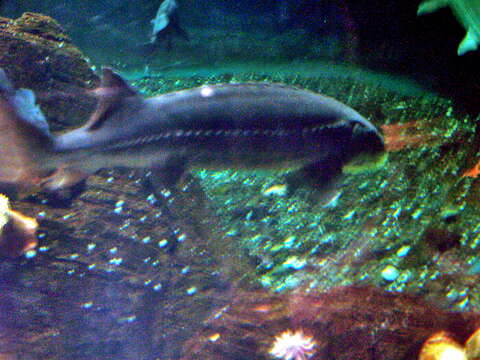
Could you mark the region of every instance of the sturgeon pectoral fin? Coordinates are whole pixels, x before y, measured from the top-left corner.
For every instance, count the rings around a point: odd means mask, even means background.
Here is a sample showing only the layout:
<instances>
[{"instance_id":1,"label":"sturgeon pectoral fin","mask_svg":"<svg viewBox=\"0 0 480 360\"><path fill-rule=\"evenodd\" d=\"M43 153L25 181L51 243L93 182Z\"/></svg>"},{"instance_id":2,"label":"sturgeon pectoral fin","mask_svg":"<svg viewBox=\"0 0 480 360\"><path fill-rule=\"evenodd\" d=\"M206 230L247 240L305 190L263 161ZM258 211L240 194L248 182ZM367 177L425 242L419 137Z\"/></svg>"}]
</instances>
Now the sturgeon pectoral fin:
<instances>
[{"instance_id":1,"label":"sturgeon pectoral fin","mask_svg":"<svg viewBox=\"0 0 480 360\"><path fill-rule=\"evenodd\" d=\"M77 169L68 167L58 169L51 175L43 179L41 185L41 189L45 191L45 195L48 200L50 205L56 207L68 207L71 205L72 201L79 197L86 189L86 182L88 174Z\"/></svg>"},{"instance_id":2,"label":"sturgeon pectoral fin","mask_svg":"<svg viewBox=\"0 0 480 360\"><path fill-rule=\"evenodd\" d=\"M306 177L307 183L314 187L321 188L327 187L331 184L335 182L341 176L342 172L342 168L343 162L336 158L330 157L326 159L306 166L301 170L302 174Z\"/></svg>"},{"instance_id":3,"label":"sturgeon pectoral fin","mask_svg":"<svg viewBox=\"0 0 480 360\"><path fill-rule=\"evenodd\" d=\"M158 194L161 190L166 188L172 191L181 183L186 173L186 159L178 157L168 159L165 163L150 168L146 177L146 186L150 188L154 193Z\"/></svg>"},{"instance_id":4,"label":"sturgeon pectoral fin","mask_svg":"<svg viewBox=\"0 0 480 360\"><path fill-rule=\"evenodd\" d=\"M288 184L289 192L293 192L298 188L305 185L321 192L328 191L334 188L342 176L342 169L343 163L341 160L334 157L328 157L317 162L307 165L288 176L287 180Z\"/></svg>"},{"instance_id":5,"label":"sturgeon pectoral fin","mask_svg":"<svg viewBox=\"0 0 480 360\"><path fill-rule=\"evenodd\" d=\"M306 199L313 204L317 204L322 206L326 206L339 196L342 183L342 163L339 161L334 161L331 160L318 162L308 165L301 169L291 174L287 177L288 191L290 194L294 193L298 190L307 187L309 191Z\"/></svg>"},{"instance_id":6,"label":"sturgeon pectoral fin","mask_svg":"<svg viewBox=\"0 0 480 360\"><path fill-rule=\"evenodd\" d=\"M53 192L68 188L70 188L83 181L90 175L78 169L69 167L64 167L58 169L51 175L43 179L41 183L42 188L48 191Z\"/></svg>"}]
</instances>

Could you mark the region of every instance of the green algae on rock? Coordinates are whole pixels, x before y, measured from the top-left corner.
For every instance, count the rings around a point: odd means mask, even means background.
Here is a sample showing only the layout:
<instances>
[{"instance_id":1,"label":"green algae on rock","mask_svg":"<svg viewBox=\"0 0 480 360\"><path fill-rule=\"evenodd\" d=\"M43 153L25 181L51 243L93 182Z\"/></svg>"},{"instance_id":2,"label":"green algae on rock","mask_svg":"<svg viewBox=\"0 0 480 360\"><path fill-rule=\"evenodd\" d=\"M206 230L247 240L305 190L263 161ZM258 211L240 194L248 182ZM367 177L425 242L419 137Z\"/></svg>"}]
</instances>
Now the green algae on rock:
<instances>
[{"instance_id":1,"label":"green algae on rock","mask_svg":"<svg viewBox=\"0 0 480 360\"><path fill-rule=\"evenodd\" d=\"M260 283L276 291L282 291L306 283L313 288L328 288L335 285L366 282L394 290L408 290L414 292L430 291L432 297L440 298L459 309L480 307L480 294L468 269L479 262L476 254L480 237L478 224L478 180L461 176L477 159L479 137L475 117L458 111L450 100L429 93L410 95L383 88L381 84L370 84L348 78L340 78L333 81L320 78L249 73L236 75L226 74L219 76L195 76L181 80L162 77L137 81L139 85L162 92L203 83L257 81L284 82L335 97L368 116L371 122L388 130L387 136L391 146L388 163L376 172L346 177L343 185L327 204L312 203L311 192L301 189L287 196L264 196L265 189L285 182L285 171L264 174L233 170L220 172L201 170L196 173L220 220L220 225L227 241L239 243L257 265L256 276ZM388 282L382 276L382 270L390 264L398 269L398 275L394 281ZM438 234L450 234L458 246L448 246L444 237L439 238ZM438 244L437 248L427 247L424 240L427 234L434 234L435 238L428 241ZM401 257L396 253L406 245L410 249L407 255ZM456 209L453 217L448 209Z\"/></svg>"}]
</instances>

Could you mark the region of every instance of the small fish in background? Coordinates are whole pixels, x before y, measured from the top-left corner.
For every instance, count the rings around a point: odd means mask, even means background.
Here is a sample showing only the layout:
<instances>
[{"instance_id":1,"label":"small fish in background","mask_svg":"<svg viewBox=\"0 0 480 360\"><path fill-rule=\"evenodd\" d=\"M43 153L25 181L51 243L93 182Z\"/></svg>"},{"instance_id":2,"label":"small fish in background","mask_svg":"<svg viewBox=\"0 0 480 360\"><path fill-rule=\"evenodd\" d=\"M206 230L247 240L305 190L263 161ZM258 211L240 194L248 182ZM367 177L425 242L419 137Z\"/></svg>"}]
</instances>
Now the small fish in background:
<instances>
[{"instance_id":1,"label":"small fish in background","mask_svg":"<svg viewBox=\"0 0 480 360\"><path fill-rule=\"evenodd\" d=\"M477 50L480 39L480 0L425 0L420 3L417 12L417 16L431 13L443 7L449 6L457 20L460 22L467 32L464 38L461 42L456 53L460 56L470 51Z\"/></svg>"},{"instance_id":2,"label":"small fish in background","mask_svg":"<svg viewBox=\"0 0 480 360\"><path fill-rule=\"evenodd\" d=\"M160 5L157 11L155 18L151 22L153 26L152 33L150 38L150 42L153 43L155 42L160 31L164 30L170 22L170 18L174 12L178 7L178 6L175 0L164 0Z\"/></svg>"},{"instance_id":3,"label":"small fish in background","mask_svg":"<svg viewBox=\"0 0 480 360\"><path fill-rule=\"evenodd\" d=\"M290 2L287 0L277 0L275 3L276 20L279 26L283 28L287 27L290 20L291 15Z\"/></svg>"},{"instance_id":4,"label":"small fish in background","mask_svg":"<svg viewBox=\"0 0 480 360\"><path fill-rule=\"evenodd\" d=\"M150 44L158 44L164 41L167 43L167 49L171 49L173 36L177 35L189 41L189 37L186 31L181 27L177 10L178 6L176 0L164 0L160 5L156 14L155 18L151 20L152 26L152 32L150 36Z\"/></svg>"},{"instance_id":5,"label":"small fish in background","mask_svg":"<svg viewBox=\"0 0 480 360\"><path fill-rule=\"evenodd\" d=\"M161 184L172 188L181 181L187 171L192 168L205 168L220 169L231 168L262 169L295 168L312 185L319 188L332 183L344 171L353 173L383 165L386 156L383 138L375 126L354 110L337 100L309 91L280 84L256 83L208 85L144 99L117 74L110 69L104 68L101 86L92 92L98 100L97 108L83 127L57 135L51 133L43 115L36 104L33 92L29 90L15 90L2 70L0 74L0 176L0 183L28 186L41 185L44 189L55 191L74 186L99 169L115 167L147 168Z\"/></svg>"}]
</instances>

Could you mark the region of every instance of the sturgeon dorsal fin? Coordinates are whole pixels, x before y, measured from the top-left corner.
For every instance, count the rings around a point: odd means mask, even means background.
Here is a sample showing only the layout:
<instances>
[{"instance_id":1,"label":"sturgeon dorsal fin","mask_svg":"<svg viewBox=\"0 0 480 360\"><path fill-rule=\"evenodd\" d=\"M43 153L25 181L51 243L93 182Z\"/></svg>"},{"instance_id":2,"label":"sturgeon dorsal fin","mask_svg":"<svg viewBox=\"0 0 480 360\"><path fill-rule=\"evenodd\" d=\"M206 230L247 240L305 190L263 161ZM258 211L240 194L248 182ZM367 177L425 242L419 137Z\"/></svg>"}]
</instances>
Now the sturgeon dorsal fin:
<instances>
[{"instance_id":1,"label":"sturgeon dorsal fin","mask_svg":"<svg viewBox=\"0 0 480 360\"><path fill-rule=\"evenodd\" d=\"M100 87L92 91L92 92L98 99L97 107L84 127L89 131L92 131L99 128L108 117L122 102L126 97L138 96L137 92L118 74L109 68L103 68L102 78Z\"/></svg>"},{"instance_id":2,"label":"sturgeon dorsal fin","mask_svg":"<svg viewBox=\"0 0 480 360\"><path fill-rule=\"evenodd\" d=\"M131 95L135 95L137 93L119 74L115 72L110 68L104 67L102 70L102 75L101 88L114 88L121 89L127 93Z\"/></svg>"}]
</instances>

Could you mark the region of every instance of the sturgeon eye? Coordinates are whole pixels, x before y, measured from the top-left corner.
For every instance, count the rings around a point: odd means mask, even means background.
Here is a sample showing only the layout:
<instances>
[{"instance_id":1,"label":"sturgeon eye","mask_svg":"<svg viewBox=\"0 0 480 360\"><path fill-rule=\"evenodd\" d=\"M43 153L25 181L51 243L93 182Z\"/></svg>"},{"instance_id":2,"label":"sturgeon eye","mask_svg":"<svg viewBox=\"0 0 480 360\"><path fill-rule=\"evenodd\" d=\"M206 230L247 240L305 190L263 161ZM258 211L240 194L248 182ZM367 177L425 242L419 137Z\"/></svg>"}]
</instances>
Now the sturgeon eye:
<instances>
[{"instance_id":1,"label":"sturgeon eye","mask_svg":"<svg viewBox=\"0 0 480 360\"><path fill-rule=\"evenodd\" d=\"M352 134L355 136L361 135L365 133L368 130L366 126L363 124L359 122L354 122L352 126Z\"/></svg>"}]
</instances>

